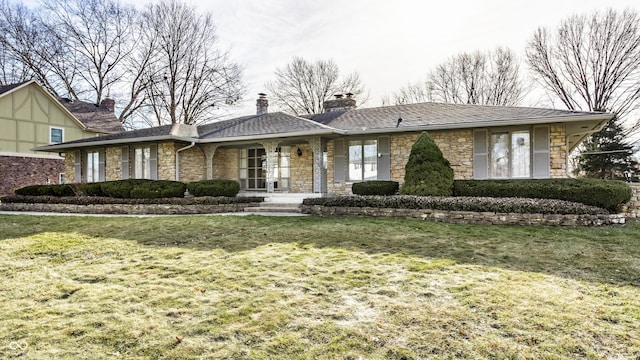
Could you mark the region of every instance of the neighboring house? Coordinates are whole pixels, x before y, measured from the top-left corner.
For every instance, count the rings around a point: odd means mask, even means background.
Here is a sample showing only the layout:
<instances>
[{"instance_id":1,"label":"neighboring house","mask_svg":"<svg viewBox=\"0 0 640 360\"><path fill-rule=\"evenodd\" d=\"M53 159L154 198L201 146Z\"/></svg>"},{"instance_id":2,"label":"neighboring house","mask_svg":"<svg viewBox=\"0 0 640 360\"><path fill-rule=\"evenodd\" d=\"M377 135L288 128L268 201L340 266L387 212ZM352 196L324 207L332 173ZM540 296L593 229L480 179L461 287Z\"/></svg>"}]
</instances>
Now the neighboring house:
<instances>
[{"instance_id":1,"label":"neighboring house","mask_svg":"<svg viewBox=\"0 0 640 360\"><path fill-rule=\"evenodd\" d=\"M320 193L329 196L351 193L351 183L369 180L393 180L403 183L405 165L413 144L421 132L427 131L439 146L455 171L455 179L568 178L567 155L588 135L598 130L612 118L614 114L531 108L425 103L362 109L355 109L355 101L350 95L325 102L325 113L301 117L280 113L268 113L265 95L260 93L257 114L199 126L169 125L39 147L42 151L65 152L65 175L70 182L84 182L139 178L178 180L185 182L207 179L231 179L239 181L243 193L263 192Z\"/></svg>"},{"instance_id":2,"label":"neighboring house","mask_svg":"<svg viewBox=\"0 0 640 360\"><path fill-rule=\"evenodd\" d=\"M64 182L64 158L57 153L34 151L33 148L67 141L92 137L98 135L115 133L123 130L113 111L113 100L105 99L101 106L84 102L65 99L57 99L33 80L16 84L0 86L0 195L11 194L16 189L27 185Z\"/></svg>"}]
</instances>

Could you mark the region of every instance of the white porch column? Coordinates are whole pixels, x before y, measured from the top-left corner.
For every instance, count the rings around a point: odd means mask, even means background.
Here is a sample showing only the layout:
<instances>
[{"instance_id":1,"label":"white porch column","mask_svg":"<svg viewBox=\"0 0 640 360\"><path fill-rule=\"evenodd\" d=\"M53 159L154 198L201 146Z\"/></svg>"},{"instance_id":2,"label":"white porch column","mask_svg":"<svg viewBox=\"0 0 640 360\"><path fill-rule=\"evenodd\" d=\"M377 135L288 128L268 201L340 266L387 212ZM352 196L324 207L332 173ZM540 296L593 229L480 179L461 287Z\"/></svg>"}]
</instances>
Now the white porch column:
<instances>
[{"instance_id":1,"label":"white porch column","mask_svg":"<svg viewBox=\"0 0 640 360\"><path fill-rule=\"evenodd\" d=\"M313 193L321 193L323 188L323 155L322 142L321 138L317 137L308 139L308 143L310 144L312 150L313 156L312 167L313 165Z\"/></svg>"},{"instance_id":2,"label":"white porch column","mask_svg":"<svg viewBox=\"0 0 640 360\"><path fill-rule=\"evenodd\" d=\"M277 163L277 155L276 150L279 143L276 141L267 141L262 143L263 148L264 147L266 155L266 181L267 193L273 193L275 189L274 187L275 177L275 170Z\"/></svg>"},{"instance_id":3,"label":"white porch column","mask_svg":"<svg viewBox=\"0 0 640 360\"><path fill-rule=\"evenodd\" d=\"M209 180L213 179L213 158L215 154L215 152L218 146L217 145L209 144L205 144L201 146L203 150L205 155L206 167L206 179Z\"/></svg>"}]
</instances>

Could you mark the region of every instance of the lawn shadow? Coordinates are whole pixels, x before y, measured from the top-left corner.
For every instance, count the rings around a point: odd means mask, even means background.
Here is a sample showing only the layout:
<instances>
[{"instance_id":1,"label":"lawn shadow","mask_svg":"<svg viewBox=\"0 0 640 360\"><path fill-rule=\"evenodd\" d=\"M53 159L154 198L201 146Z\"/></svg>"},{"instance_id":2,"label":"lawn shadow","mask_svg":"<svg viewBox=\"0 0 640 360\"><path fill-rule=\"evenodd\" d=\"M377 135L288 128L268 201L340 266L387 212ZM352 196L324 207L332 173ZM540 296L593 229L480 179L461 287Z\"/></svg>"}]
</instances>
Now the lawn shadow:
<instances>
[{"instance_id":1,"label":"lawn shadow","mask_svg":"<svg viewBox=\"0 0 640 360\"><path fill-rule=\"evenodd\" d=\"M273 243L293 243L320 248L334 248L373 254L402 254L423 259L449 259L459 264L466 264L548 274L572 279L624 285L640 286L640 222L631 222L625 226L611 227L532 227L485 225L464 225L437 223L426 221L397 219L296 217L234 216L191 216L144 218L107 218L20 216L15 218L15 227L10 216L0 216L0 239L29 235L47 231L77 232L93 237L113 238L138 242L144 246L175 247L200 251L223 250L230 253L247 251Z\"/></svg>"}]
</instances>

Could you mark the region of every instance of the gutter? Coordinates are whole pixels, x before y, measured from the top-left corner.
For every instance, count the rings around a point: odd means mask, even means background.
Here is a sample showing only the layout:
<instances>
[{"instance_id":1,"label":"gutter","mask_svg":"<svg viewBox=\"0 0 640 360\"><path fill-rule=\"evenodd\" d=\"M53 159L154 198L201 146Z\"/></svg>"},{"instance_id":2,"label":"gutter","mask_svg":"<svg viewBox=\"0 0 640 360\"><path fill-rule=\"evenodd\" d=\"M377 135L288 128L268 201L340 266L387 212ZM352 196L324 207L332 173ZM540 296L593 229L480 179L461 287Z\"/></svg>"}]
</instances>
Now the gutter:
<instances>
[{"instance_id":1,"label":"gutter","mask_svg":"<svg viewBox=\"0 0 640 360\"><path fill-rule=\"evenodd\" d=\"M180 168L179 163L179 153L183 151L193 147L196 145L196 141L191 141L191 144L177 150L176 149L175 160L176 165L175 170L175 180L180 182L179 177Z\"/></svg>"}]
</instances>

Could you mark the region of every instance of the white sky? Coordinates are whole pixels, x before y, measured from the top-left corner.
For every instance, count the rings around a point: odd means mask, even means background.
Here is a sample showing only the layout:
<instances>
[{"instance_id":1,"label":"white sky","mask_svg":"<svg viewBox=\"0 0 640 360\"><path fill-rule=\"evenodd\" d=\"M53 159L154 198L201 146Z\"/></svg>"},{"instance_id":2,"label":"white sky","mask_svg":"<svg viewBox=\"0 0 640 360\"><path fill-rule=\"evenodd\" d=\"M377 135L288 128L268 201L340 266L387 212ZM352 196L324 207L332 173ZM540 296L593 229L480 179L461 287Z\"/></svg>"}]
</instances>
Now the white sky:
<instances>
[{"instance_id":1,"label":"white sky","mask_svg":"<svg viewBox=\"0 0 640 360\"><path fill-rule=\"evenodd\" d=\"M633 8L640 12L640 5L637 0L447 0L437 2L424 0L352 0L346 1L278 0L184 0L200 9L211 13L217 26L219 44L230 50L232 59L245 67L244 80L248 87L245 98L233 115L247 115L255 112L255 101L259 92L265 92L264 83L274 79L275 67L283 67L296 55L311 61L332 59L336 61L343 75L357 70L369 92L369 100L363 107L379 106L383 96L392 93L408 83L424 79L429 71L452 56L465 52L492 50L499 46L509 47L522 57L526 43L539 26L554 27L563 19L574 14L590 14L596 10ZM554 106L538 95L528 97L523 105L538 106ZM139 6L154 0L124 0ZM38 0L24 0L29 6ZM529 71L523 62L520 70Z\"/></svg>"},{"instance_id":2,"label":"white sky","mask_svg":"<svg viewBox=\"0 0 640 360\"><path fill-rule=\"evenodd\" d=\"M200 9L211 12L216 23L220 43L230 48L232 59L245 66L244 79L248 88L244 101L237 115L254 113L257 93L265 91L264 83L273 79L276 67L283 67L296 55L311 61L322 59L335 59L342 73L358 72L371 95L365 107L379 106L383 96L392 93L408 83L423 79L429 71L452 56L462 52L493 49L498 46L506 46L522 56L527 41L539 26L555 27L562 19L574 14L591 13L596 10L602 11L609 7L619 10L629 7L639 10L640 6L637 1L615 0L538 0L534 1L506 0L486 0L482 1L464 0L435 1L405 0L380 1L354 0L347 1L257 0L203 0L191 2ZM551 105L540 103L539 97L526 99L524 105ZM527 71L524 62L520 69Z\"/></svg>"}]
</instances>

